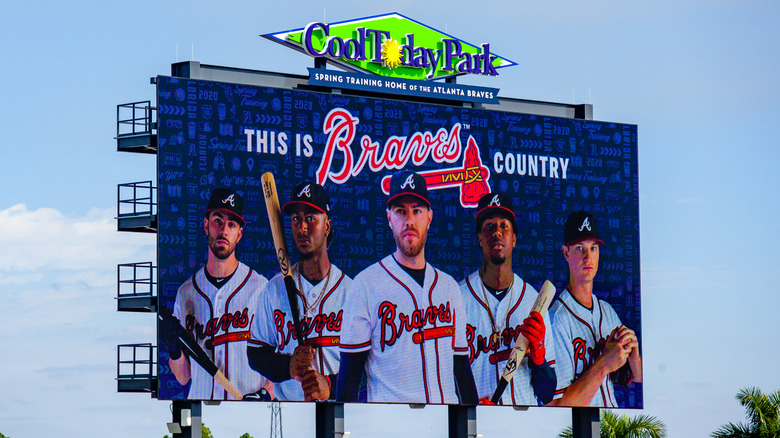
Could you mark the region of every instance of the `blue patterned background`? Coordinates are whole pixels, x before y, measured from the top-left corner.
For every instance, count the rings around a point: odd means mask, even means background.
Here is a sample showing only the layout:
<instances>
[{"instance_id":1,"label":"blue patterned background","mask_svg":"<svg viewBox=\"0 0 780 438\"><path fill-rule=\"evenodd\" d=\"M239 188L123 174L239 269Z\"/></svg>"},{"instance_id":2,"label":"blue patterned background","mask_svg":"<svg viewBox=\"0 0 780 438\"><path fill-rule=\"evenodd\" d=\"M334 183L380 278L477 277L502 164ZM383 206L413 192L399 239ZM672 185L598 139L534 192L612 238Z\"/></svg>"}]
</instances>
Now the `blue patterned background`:
<instances>
[{"instance_id":1,"label":"blue patterned background","mask_svg":"<svg viewBox=\"0 0 780 438\"><path fill-rule=\"evenodd\" d=\"M206 262L207 250L202 221L211 189L229 185L244 197L247 223L237 253L240 260L269 278L278 270L260 184L261 173L274 172L282 204L289 198L291 189L302 180L314 180L327 138L322 129L325 116L336 107L344 108L360 120L352 150L356 158L360 155L359 139L365 134L383 147L388 138L461 125L460 138L464 148L470 135L477 143L483 165L490 170L489 188L510 194L518 221L518 241L513 260L514 271L538 289L548 277L560 291L568 280L568 269L561 254L563 224L568 213L582 209L595 214L603 241L595 294L611 304L623 322L642 338L641 322L637 142L637 126L633 125L547 117L466 108L163 77L157 77L158 135L158 231L159 305L172 308L177 287ZM324 184L332 198L335 239L330 247L331 260L351 277L394 250L394 243L385 218L386 195L380 191L380 180L393 171L370 172L368 166L341 186L329 181ZM434 217L426 247L426 260L459 280L480 267L481 255L475 239L474 208L462 208L456 187L430 191ZM520 154L568 159L567 179L555 178L537 176L497 173L493 158L497 152L503 156ZM167 366L167 352L159 348L159 399L184 398L187 388L179 386ZM247 152L246 129L265 132L268 146L276 145L276 153ZM621 405L642 408L642 390L615 388ZM456 167L461 163L439 164L430 159L418 167L410 163L406 167L419 171ZM311 136L311 157L304 156L303 137ZM279 154L280 135L286 136L287 154ZM340 170L343 161L339 154L330 168ZM288 234L293 260L298 256ZM301 140L300 156L296 154L296 138Z\"/></svg>"}]
</instances>

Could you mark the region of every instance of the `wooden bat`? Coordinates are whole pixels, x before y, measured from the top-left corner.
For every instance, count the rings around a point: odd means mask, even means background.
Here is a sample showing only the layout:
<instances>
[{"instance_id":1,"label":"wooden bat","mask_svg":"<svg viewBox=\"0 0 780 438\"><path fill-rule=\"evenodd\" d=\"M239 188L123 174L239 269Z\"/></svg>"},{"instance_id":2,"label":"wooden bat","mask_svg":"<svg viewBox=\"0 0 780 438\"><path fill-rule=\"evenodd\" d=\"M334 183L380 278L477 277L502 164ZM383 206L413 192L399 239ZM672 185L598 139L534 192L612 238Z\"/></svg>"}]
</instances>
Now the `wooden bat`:
<instances>
[{"instance_id":1,"label":"wooden bat","mask_svg":"<svg viewBox=\"0 0 780 438\"><path fill-rule=\"evenodd\" d=\"M305 345L305 337L301 326L297 296L297 289L292 274L291 266L284 233L283 222L279 200L274 177L271 172L264 172L261 177L263 192L269 219L270 226L278 260L279 265L283 276L292 315L297 342L299 346Z\"/></svg>"},{"instance_id":2,"label":"wooden bat","mask_svg":"<svg viewBox=\"0 0 780 438\"><path fill-rule=\"evenodd\" d=\"M511 381L518 367L528 350L529 342L521 333L517 339L505 367L496 389L491 399L492 404L497 404L509 382ZM547 279L543 285L539 294L530 311L538 311L544 318L555 294L556 290L553 284Z\"/></svg>"},{"instance_id":3,"label":"wooden bat","mask_svg":"<svg viewBox=\"0 0 780 438\"><path fill-rule=\"evenodd\" d=\"M185 352L211 375L235 400L243 400L243 394L236 388L218 368L207 354L197 342L194 337L179 324L177 319L174 325L180 328L176 334L180 348ZM169 310L163 306L159 306L158 317L162 322L175 318ZM171 323L170 326L175 326Z\"/></svg>"}]
</instances>

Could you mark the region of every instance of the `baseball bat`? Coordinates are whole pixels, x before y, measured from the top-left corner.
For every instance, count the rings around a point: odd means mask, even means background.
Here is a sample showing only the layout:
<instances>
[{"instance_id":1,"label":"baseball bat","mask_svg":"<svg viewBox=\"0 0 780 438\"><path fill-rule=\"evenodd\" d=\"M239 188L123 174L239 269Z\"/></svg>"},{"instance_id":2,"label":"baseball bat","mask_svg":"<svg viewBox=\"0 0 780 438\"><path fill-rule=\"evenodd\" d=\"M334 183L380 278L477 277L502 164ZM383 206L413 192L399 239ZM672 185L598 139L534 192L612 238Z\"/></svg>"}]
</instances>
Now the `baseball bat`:
<instances>
[{"instance_id":1,"label":"baseball bat","mask_svg":"<svg viewBox=\"0 0 780 438\"><path fill-rule=\"evenodd\" d=\"M278 261L283 277L289 303L291 310L297 342L299 346L305 345L305 340L300 320L297 296L297 289L293 279L289 255L287 248L283 226L283 222L279 200L274 177L271 172L264 172L261 177L264 197L269 219L270 226L275 247Z\"/></svg>"},{"instance_id":2,"label":"baseball bat","mask_svg":"<svg viewBox=\"0 0 780 438\"><path fill-rule=\"evenodd\" d=\"M492 404L497 404L501 397L506 387L513 377L518 367L528 350L529 342L521 333L517 339L505 366L500 380L491 400ZM542 286L541 290L530 311L538 311L544 318L551 303L556 291L554 285L547 279Z\"/></svg>"},{"instance_id":3,"label":"baseball bat","mask_svg":"<svg viewBox=\"0 0 780 438\"><path fill-rule=\"evenodd\" d=\"M190 332L186 331L176 320L176 326L180 328L176 334L180 348L185 352L211 375L236 400L242 400L243 395L227 378L221 370L220 371L208 355L197 342ZM163 307L159 307L158 316L161 322L175 318L167 308Z\"/></svg>"}]
</instances>

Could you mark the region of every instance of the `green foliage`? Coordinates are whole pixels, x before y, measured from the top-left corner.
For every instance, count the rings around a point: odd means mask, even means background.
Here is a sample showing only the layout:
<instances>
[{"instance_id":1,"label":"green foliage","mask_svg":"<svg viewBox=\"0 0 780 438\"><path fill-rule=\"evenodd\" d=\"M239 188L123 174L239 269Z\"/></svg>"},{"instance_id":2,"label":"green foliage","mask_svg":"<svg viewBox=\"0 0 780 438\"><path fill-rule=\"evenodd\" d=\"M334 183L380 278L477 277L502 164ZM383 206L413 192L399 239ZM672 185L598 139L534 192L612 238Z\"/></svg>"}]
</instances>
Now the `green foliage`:
<instances>
[{"instance_id":1,"label":"green foliage","mask_svg":"<svg viewBox=\"0 0 780 438\"><path fill-rule=\"evenodd\" d=\"M745 408L748 419L747 423L727 423L711 434L712 438L768 438L780 436L780 391L764 394L757 388L742 388L736 395L737 401Z\"/></svg>"},{"instance_id":2,"label":"green foliage","mask_svg":"<svg viewBox=\"0 0 780 438\"><path fill-rule=\"evenodd\" d=\"M600 410L600 438L667 438L667 433L666 428L663 422L655 417L646 415L639 415L635 417L631 417L621 414L617 414L609 410ZM573 434L571 425L562 431L558 436L560 438L572 438Z\"/></svg>"},{"instance_id":3,"label":"green foliage","mask_svg":"<svg viewBox=\"0 0 780 438\"><path fill-rule=\"evenodd\" d=\"M249 433L245 433L238 438L253 438Z\"/></svg>"},{"instance_id":4,"label":"green foliage","mask_svg":"<svg viewBox=\"0 0 780 438\"><path fill-rule=\"evenodd\" d=\"M201 423L201 432L202 438L214 438L209 428L207 427L206 427L205 423Z\"/></svg>"}]
</instances>

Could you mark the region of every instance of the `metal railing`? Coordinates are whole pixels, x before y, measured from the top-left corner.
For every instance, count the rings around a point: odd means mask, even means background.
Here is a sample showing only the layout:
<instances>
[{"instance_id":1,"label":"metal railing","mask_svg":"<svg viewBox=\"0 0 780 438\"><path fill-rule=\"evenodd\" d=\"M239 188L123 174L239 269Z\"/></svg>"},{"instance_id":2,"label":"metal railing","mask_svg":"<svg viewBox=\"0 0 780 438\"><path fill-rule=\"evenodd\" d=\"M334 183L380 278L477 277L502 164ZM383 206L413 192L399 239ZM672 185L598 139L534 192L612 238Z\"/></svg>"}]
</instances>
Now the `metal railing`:
<instances>
[{"instance_id":1,"label":"metal railing","mask_svg":"<svg viewBox=\"0 0 780 438\"><path fill-rule=\"evenodd\" d=\"M156 271L157 267L153 266L152 262L141 262L137 263L129 263L117 265L117 298L140 296L155 296L157 287L156 276Z\"/></svg>"},{"instance_id":2,"label":"metal railing","mask_svg":"<svg viewBox=\"0 0 780 438\"><path fill-rule=\"evenodd\" d=\"M117 380L148 380L156 377L156 372L157 366L155 351L156 347L149 343L141 344L122 344L117 346Z\"/></svg>"},{"instance_id":3,"label":"metal railing","mask_svg":"<svg viewBox=\"0 0 780 438\"><path fill-rule=\"evenodd\" d=\"M157 207L156 200L156 192L157 188L152 186L152 181L143 181L141 182L127 183L118 185L118 194L117 217L136 216L155 215Z\"/></svg>"},{"instance_id":4,"label":"metal railing","mask_svg":"<svg viewBox=\"0 0 780 438\"><path fill-rule=\"evenodd\" d=\"M152 118L152 112L154 108L151 105L151 100L142 101L122 104L117 105L117 137L133 135L151 134L153 125Z\"/></svg>"}]
</instances>

